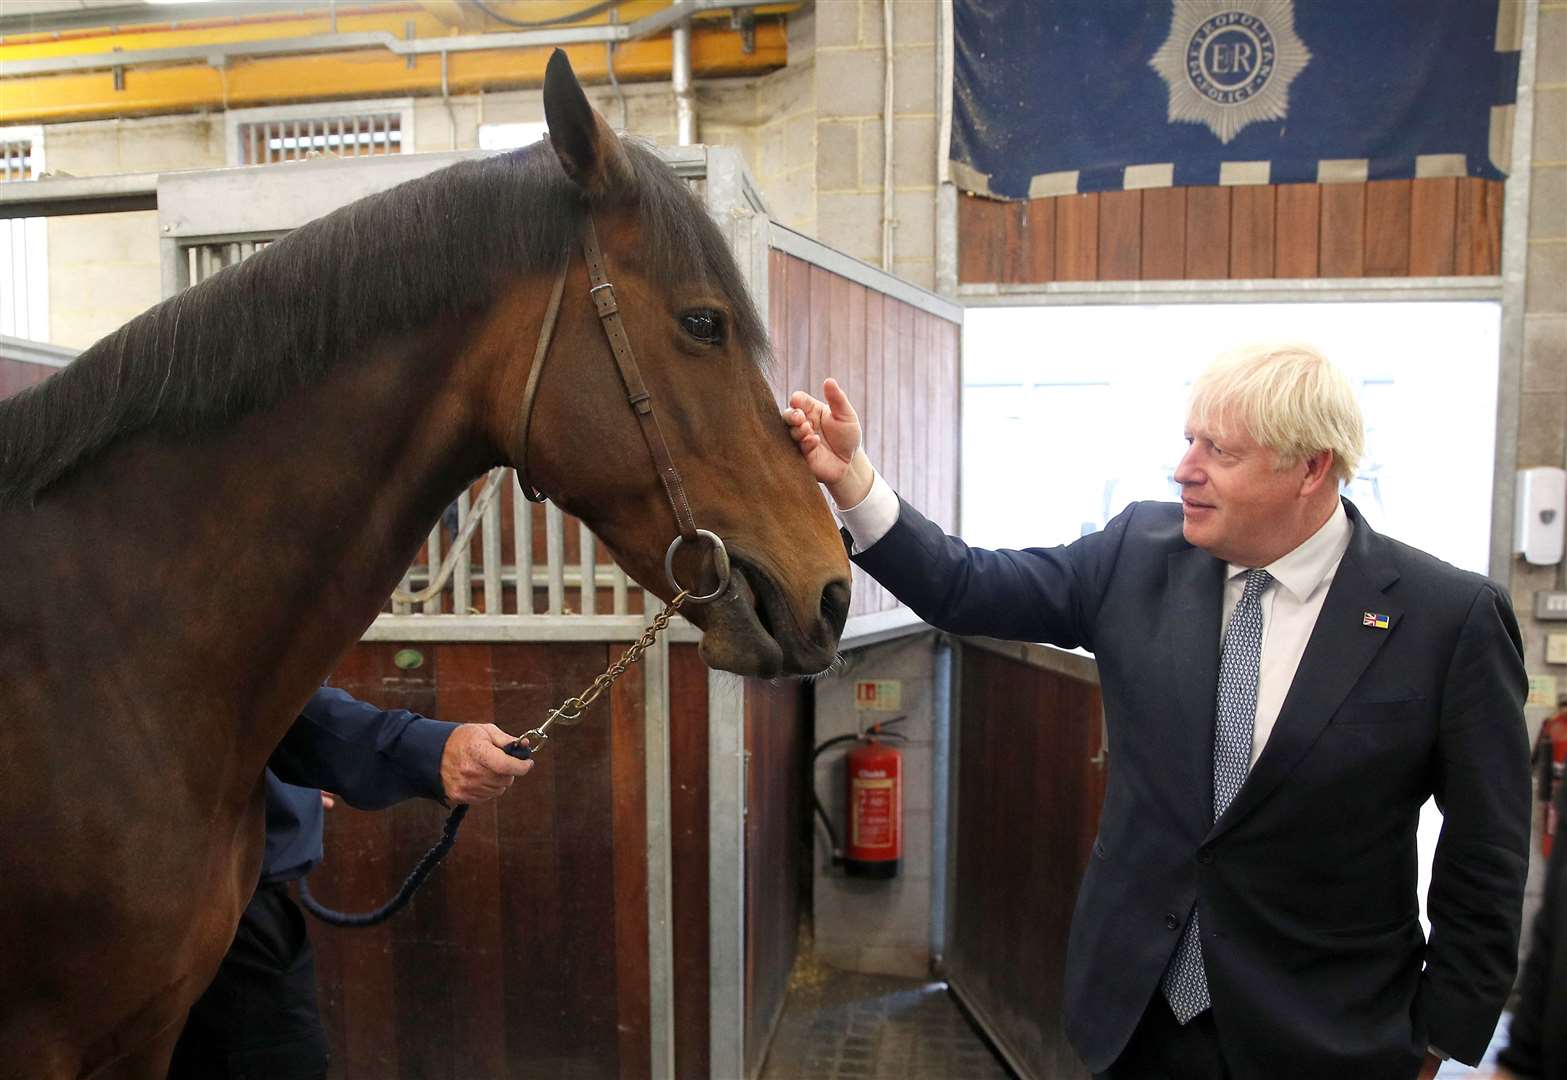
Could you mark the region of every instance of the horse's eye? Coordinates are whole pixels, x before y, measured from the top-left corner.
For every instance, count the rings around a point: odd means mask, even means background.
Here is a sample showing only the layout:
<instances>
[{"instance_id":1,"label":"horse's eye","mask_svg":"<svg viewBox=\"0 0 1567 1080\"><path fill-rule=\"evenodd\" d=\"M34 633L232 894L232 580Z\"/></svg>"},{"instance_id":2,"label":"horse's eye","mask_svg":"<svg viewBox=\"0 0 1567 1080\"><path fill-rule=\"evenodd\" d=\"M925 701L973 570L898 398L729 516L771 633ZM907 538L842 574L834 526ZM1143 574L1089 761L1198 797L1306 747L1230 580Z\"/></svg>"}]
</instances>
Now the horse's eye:
<instances>
[{"instance_id":1,"label":"horse's eye","mask_svg":"<svg viewBox=\"0 0 1567 1080\"><path fill-rule=\"evenodd\" d=\"M724 338L724 319L722 313L709 309L699 309L683 313L680 317L681 326L692 338L705 344L721 344Z\"/></svg>"}]
</instances>

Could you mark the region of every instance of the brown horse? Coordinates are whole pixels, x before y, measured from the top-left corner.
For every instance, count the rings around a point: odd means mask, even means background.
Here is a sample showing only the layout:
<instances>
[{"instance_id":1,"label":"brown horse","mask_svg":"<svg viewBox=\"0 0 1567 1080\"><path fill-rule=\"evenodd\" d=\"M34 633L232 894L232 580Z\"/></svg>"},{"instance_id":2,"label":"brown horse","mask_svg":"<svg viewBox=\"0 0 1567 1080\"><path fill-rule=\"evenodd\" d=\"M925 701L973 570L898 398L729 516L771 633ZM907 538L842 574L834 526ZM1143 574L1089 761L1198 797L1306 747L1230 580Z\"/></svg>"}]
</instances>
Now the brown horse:
<instances>
[{"instance_id":1,"label":"brown horse","mask_svg":"<svg viewBox=\"0 0 1567 1080\"><path fill-rule=\"evenodd\" d=\"M623 318L697 525L725 539L736 569L715 602L685 610L702 629L709 664L760 677L821 670L833 659L848 605L848 562L821 495L793 447L764 379L765 333L721 235L687 187L647 149L620 141L588 104L562 54L554 56L544 89L552 143L451 168L348 206L141 315L44 383L0 406L0 1077L161 1077L188 1008L213 975L259 874L263 766L306 699L374 618L444 506L486 468L526 459L532 483L591 526L631 575L668 599L662 558L678 528L591 302L580 240L587 217L596 224ZM568 256L567 288L524 445L518 418L551 285ZM692 545L676 572L693 587L710 570Z\"/></svg>"}]
</instances>

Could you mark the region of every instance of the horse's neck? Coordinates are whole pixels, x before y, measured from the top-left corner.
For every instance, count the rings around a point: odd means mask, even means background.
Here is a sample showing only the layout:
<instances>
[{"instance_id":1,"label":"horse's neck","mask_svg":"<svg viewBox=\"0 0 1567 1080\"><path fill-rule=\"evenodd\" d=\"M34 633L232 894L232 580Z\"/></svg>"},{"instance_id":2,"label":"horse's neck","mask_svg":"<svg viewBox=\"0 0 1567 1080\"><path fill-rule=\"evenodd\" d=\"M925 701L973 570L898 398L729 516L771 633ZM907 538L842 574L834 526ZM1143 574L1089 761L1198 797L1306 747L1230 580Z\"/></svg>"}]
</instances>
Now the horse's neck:
<instances>
[{"instance_id":1,"label":"horse's neck","mask_svg":"<svg viewBox=\"0 0 1567 1080\"><path fill-rule=\"evenodd\" d=\"M494 455L479 443L451 358L410 347L342 365L273 407L191 440L141 435L115 447L46 497L34 513L53 549L40 564L52 586L57 628L51 672L108 675L118 722L144 725L177 709L181 725L212 725L239 741L229 746L241 775L269 755L298 707L377 613L442 508Z\"/></svg>"}]
</instances>

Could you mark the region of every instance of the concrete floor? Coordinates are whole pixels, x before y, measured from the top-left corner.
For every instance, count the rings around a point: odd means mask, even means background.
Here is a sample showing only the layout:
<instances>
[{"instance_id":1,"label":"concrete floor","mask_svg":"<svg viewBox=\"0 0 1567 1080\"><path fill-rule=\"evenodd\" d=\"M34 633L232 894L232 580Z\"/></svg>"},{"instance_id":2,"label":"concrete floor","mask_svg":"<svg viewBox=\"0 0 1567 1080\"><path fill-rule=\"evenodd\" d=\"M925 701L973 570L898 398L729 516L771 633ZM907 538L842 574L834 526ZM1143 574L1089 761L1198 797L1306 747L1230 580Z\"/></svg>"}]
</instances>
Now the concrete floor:
<instances>
[{"instance_id":1,"label":"concrete floor","mask_svg":"<svg viewBox=\"0 0 1567 1080\"><path fill-rule=\"evenodd\" d=\"M759 1080L1015 1080L1014 1075L966 1020L943 982L847 973L813 962L803 953L795 968L780 1021ZM1504 1013L1483 1065L1489 1067L1505 1042L1510 1015ZM1439 1080L1476 1075L1469 1067L1450 1061L1438 1074Z\"/></svg>"},{"instance_id":2,"label":"concrete floor","mask_svg":"<svg viewBox=\"0 0 1567 1080\"><path fill-rule=\"evenodd\" d=\"M803 955L793 974L783 1013L761 1074L761 1080L1008 1080L1013 1076L969 1024L943 983L917 979L847 973L814 964Z\"/></svg>"}]
</instances>

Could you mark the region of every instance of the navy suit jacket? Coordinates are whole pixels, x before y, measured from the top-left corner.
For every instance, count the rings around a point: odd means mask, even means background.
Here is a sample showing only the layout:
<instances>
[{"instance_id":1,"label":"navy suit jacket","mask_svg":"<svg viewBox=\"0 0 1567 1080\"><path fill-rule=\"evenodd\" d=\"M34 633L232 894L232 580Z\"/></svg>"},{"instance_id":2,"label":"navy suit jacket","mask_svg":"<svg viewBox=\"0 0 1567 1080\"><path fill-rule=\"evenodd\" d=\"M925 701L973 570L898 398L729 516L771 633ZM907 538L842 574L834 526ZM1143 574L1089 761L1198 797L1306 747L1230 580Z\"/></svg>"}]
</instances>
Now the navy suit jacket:
<instances>
[{"instance_id":1,"label":"navy suit jacket","mask_svg":"<svg viewBox=\"0 0 1567 1080\"><path fill-rule=\"evenodd\" d=\"M380 809L412 797L445 798L438 769L446 740L456 725L433 720L406 710L382 710L335 688L323 687L316 691L271 757L266 774L266 842L261 881L268 883L293 880L306 875L322 859L322 820L321 789L331 790L359 809Z\"/></svg>"},{"instance_id":2,"label":"navy suit jacket","mask_svg":"<svg viewBox=\"0 0 1567 1080\"><path fill-rule=\"evenodd\" d=\"M1193 904L1200 904L1202 942L1214 1016L1230 1070L1239 1077L1411 1080L1429 1044L1471 1063L1481 1057L1514 981L1529 833L1528 747L1522 715L1527 681L1510 601L1490 581L1374 533L1346 499L1353 532L1271 736L1239 794L1218 821L1212 817L1212 748L1225 563L1185 541L1179 504L1134 503L1098 532L1061 548L995 551L970 548L904 504L894 529L854 560L934 626L953 632L1085 648L1096 655L1109 737L1109 777L1098 837L1080 890L1067 950L1066 1033L1091 1070L1104 1071L1119 1056L1152 999ZM1416 830L1420 806L1434 793L1446 817L1427 901L1433 930L1427 943L1417 915ZM1367 612L1387 616L1387 629L1364 625Z\"/></svg>"}]
</instances>

